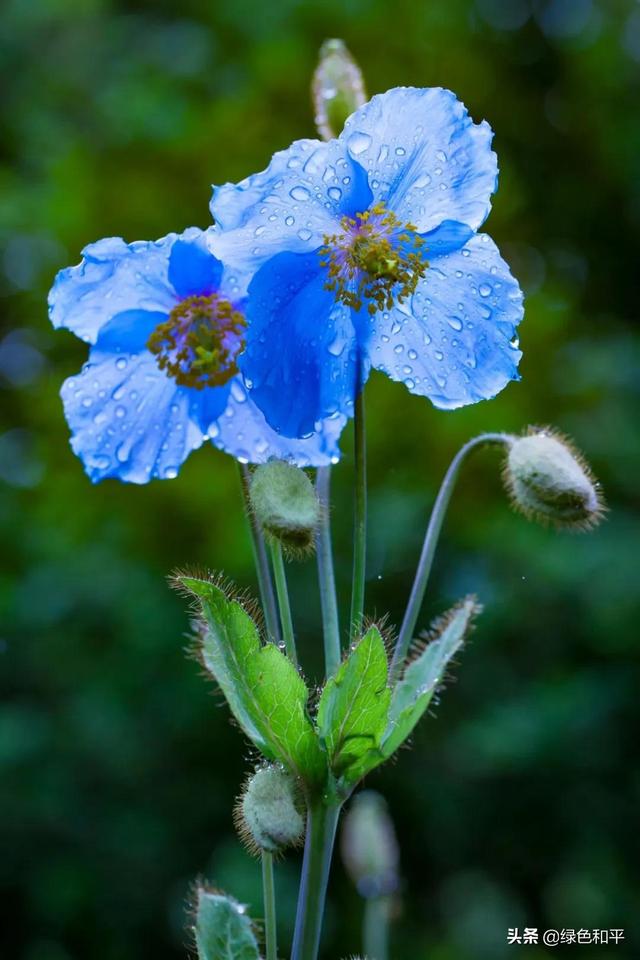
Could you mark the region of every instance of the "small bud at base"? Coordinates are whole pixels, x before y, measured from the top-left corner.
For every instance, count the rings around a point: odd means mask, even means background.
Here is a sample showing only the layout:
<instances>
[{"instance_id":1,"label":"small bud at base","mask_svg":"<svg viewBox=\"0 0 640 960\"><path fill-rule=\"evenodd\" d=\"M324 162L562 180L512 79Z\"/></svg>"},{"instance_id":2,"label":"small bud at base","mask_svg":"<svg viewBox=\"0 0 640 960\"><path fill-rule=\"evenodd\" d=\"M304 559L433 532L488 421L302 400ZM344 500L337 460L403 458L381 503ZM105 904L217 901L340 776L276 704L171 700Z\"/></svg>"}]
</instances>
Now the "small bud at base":
<instances>
[{"instance_id":1,"label":"small bud at base","mask_svg":"<svg viewBox=\"0 0 640 960\"><path fill-rule=\"evenodd\" d=\"M397 888L398 880L399 851L393 825L389 816L384 798L374 791L367 790L357 795L346 816L342 832L341 845L342 860L361 897L368 898L391 895Z\"/></svg>"},{"instance_id":2,"label":"small bud at base","mask_svg":"<svg viewBox=\"0 0 640 960\"><path fill-rule=\"evenodd\" d=\"M361 71L342 40L336 39L326 40L321 47L319 62L313 78L312 90L315 113L315 121L320 134L326 141L339 136L346 120L352 113L366 102L366 95Z\"/></svg>"},{"instance_id":3,"label":"small bud at base","mask_svg":"<svg viewBox=\"0 0 640 960\"><path fill-rule=\"evenodd\" d=\"M320 515L320 504L314 487L306 473L301 469L287 462L274 460L256 468L252 476L250 486L250 501L256 518L268 536L280 542L287 553L295 555L308 552L313 546Z\"/></svg>"},{"instance_id":4,"label":"small bud at base","mask_svg":"<svg viewBox=\"0 0 640 960\"><path fill-rule=\"evenodd\" d=\"M525 436L513 438L504 464L503 477L514 507L528 517L563 528L586 530L598 523L604 511L602 496L588 466L582 457L572 446L569 440L550 430L531 429Z\"/></svg>"},{"instance_id":5,"label":"small bud at base","mask_svg":"<svg viewBox=\"0 0 640 960\"><path fill-rule=\"evenodd\" d=\"M298 845L303 838L305 826L304 819L298 807L298 793L294 778L281 766L275 764L259 767L248 780L234 810L234 821L242 840L250 851L257 854L262 851L277 853L289 846Z\"/></svg>"}]
</instances>

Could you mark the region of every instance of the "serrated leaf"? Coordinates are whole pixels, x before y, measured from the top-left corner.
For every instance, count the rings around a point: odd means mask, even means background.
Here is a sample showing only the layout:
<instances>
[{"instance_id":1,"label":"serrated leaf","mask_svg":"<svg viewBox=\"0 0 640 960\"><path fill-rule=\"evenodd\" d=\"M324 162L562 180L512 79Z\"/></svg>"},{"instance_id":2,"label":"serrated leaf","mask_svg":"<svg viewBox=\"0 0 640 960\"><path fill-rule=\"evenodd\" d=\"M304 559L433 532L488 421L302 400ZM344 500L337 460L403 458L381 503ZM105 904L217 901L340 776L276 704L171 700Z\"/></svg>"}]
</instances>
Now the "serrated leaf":
<instances>
[{"instance_id":1,"label":"serrated leaf","mask_svg":"<svg viewBox=\"0 0 640 960\"><path fill-rule=\"evenodd\" d=\"M280 761L291 771L309 782L318 782L325 774L326 762L315 731L307 713L309 692L304 681L290 660L272 643L262 644L254 621L238 601L229 599L221 589L209 581L183 577L182 584L199 598L206 626L202 644L202 658L205 666L218 683L234 716L248 737L267 758Z\"/></svg>"},{"instance_id":2,"label":"serrated leaf","mask_svg":"<svg viewBox=\"0 0 640 960\"><path fill-rule=\"evenodd\" d=\"M244 907L231 897L216 893L210 893L200 888L198 895L195 934L199 960L259 960L259 948L248 917L244 911Z\"/></svg>"},{"instance_id":3,"label":"serrated leaf","mask_svg":"<svg viewBox=\"0 0 640 960\"><path fill-rule=\"evenodd\" d=\"M388 714L391 692L388 686L388 662L383 640L377 628L371 627L325 686L320 699L317 715L317 727L320 738L328 752L331 770L343 787L348 788L356 783L362 776L362 760L373 750L377 750L388 723Z\"/></svg>"}]
</instances>

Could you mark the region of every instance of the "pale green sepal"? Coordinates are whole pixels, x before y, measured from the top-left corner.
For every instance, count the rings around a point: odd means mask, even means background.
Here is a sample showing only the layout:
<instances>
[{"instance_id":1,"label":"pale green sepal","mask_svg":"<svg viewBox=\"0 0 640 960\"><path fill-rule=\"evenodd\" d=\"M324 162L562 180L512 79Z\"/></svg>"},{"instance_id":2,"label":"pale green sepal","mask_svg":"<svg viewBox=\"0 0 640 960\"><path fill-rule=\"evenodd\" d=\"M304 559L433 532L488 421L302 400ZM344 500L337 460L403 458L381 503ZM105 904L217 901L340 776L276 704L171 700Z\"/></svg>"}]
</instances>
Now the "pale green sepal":
<instances>
[{"instance_id":1,"label":"pale green sepal","mask_svg":"<svg viewBox=\"0 0 640 960\"><path fill-rule=\"evenodd\" d=\"M279 760L293 773L310 783L318 783L326 773L326 762L316 734L307 712L309 692L304 681L292 663L274 643L262 644L255 623L239 601L228 598L222 589L207 580L181 577L182 586L198 597L206 626L202 637L201 654L203 663L220 687L236 720L257 748L270 760Z\"/></svg>"},{"instance_id":2,"label":"pale green sepal","mask_svg":"<svg viewBox=\"0 0 640 960\"><path fill-rule=\"evenodd\" d=\"M391 692L388 686L388 663L384 642L377 628L373 625L357 644L332 678L327 681L320 699L317 716L317 727L320 738L328 754L330 767L341 789L347 790L358 782L363 774L363 760L373 750L377 750L388 723L388 714Z\"/></svg>"},{"instance_id":3,"label":"pale green sepal","mask_svg":"<svg viewBox=\"0 0 640 960\"><path fill-rule=\"evenodd\" d=\"M251 924L244 907L232 898L218 893L208 892L201 888L198 891L196 915L195 937L199 960L259 960L259 949Z\"/></svg>"}]
</instances>

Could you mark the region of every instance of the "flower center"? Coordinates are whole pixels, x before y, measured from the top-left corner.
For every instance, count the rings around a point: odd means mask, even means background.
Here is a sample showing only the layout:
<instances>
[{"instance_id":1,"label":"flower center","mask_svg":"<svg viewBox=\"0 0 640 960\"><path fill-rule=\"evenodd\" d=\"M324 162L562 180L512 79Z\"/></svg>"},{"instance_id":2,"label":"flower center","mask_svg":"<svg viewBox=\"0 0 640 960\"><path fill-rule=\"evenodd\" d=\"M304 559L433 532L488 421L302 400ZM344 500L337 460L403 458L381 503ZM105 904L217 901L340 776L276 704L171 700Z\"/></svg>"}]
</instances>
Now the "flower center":
<instances>
[{"instance_id":1,"label":"flower center","mask_svg":"<svg viewBox=\"0 0 640 960\"><path fill-rule=\"evenodd\" d=\"M155 356L160 369L166 371L178 384L199 389L223 385L238 373L236 359L244 346L243 332L246 325L245 317L228 301L215 294L205 296L191 296L181 301L171 312L167 320L157 326L147 342L147 347Z\"/></svg>"},{"instance_id":2,"label":"flower center","mask_svg":"<svg viewBox=\"0 0 640 960\"><path fill-rule=\"evenodd\" d=\"M380 309L391 309L395 303L401 303L414 292L419 281L425 275L428 265L425 255L425 242L411 223L402 224L393 212L387 210L383 202L379 202L367 210L352 217L344 216L341 221L343 233L324 237L324 246L320 249L321 265L329 270L325 288L335 292L337 300L358 311L366 300L369 313L373 314Z\"/></svg>"}]
</instances>

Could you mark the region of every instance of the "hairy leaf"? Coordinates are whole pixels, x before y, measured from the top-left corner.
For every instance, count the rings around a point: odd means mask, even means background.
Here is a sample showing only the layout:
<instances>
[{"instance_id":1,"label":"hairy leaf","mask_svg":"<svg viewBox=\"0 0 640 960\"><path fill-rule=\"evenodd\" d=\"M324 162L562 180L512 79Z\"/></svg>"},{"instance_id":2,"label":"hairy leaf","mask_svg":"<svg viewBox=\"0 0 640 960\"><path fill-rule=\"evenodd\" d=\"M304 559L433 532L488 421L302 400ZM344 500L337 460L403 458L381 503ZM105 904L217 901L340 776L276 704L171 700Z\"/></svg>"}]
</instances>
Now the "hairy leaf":
<instances>
[{"instance_id":1,"label":"hairy leaf","mask_svg":"<svg viewBox=\"0 0 640 960\"><path fill-rule=\"evenodd\" d=\"M316 782L323 778L326 766L318 739L307 712L308 689L295 667L276 645L270 643L262 644L254 621L239 602L228 598L218 586L206 580L182 577L183 586L199 598L206 625L201 652L204 665L218 683L234 716L248 737L267 758L281 761L289 770L310 782Z\"/></svg>"},{"instance_id":2,"label":"hairy leaf","mask_svg":"<svg viewBox=\"0 0 640 960\"><path fill-rule=\"evenodd\" d=\"M259 960L259 948L249 920L240 904L232 898L218 893L208 892L201 888L198 892L195 934L199 960Z\"/></svg>"}]
</instances>

